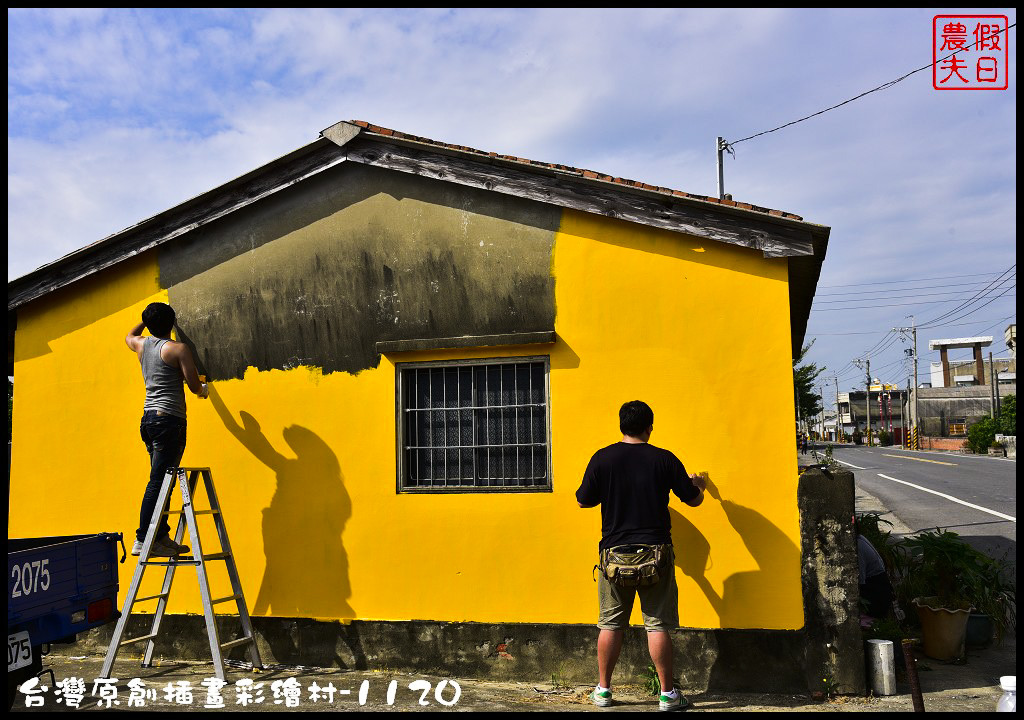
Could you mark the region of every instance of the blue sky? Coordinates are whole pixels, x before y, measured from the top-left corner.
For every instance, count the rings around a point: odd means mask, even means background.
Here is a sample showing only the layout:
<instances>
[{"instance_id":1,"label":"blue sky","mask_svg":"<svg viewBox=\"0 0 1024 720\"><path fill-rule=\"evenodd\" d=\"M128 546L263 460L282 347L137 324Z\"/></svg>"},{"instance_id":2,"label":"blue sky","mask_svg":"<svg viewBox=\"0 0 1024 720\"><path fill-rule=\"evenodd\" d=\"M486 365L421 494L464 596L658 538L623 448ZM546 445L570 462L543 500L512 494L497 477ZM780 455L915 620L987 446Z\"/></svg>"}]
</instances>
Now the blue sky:
<instances>
[{"instance_id":1,"label":"blue sky","mask_svg":"<svg viewBox=\"0 0 1024 720\"><path fill-rule=\"evenodd\" d=\"M338 120L358 119L446 142L594 170L701 194L716 195L715 137L737 140L828 107L932 62L932 17L938 13L1004 14L1015 24L1015 10L234 10L28 10L8 10L8 278L19 276L305 145ZM872 349L872 374L905 387L908 367L889 328L939 317L980 293L976 301L919 334L920 371L927 375L928 339L991 334L995 355L1006 355L1002 329L1016 318L1016 27L1009 31L1009 88L1004 91L936 91L929 70L806 122L736 145L736 157L726 157L726 190L738 200L789 211L833 230L807 334L817 340L808 357L850 390L864 375L849 363Z\"/></svg>"}]
</instances>

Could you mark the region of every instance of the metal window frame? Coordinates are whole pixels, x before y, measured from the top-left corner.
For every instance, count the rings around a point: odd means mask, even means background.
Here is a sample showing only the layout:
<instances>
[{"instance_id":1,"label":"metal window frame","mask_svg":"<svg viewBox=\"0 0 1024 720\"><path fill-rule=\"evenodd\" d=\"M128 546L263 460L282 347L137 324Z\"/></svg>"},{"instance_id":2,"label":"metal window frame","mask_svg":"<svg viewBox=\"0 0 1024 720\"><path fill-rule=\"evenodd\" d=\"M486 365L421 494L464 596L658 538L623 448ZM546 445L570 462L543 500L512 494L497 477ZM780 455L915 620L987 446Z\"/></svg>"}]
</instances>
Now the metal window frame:
<instances>
[{"instance_id":1,"label":"metal window frame","mask_svg":"<svg viewBox=\"0 0 1024 720\"><path fill-rule=\"evenodd\" d=\"M396 416L396 494L455 494L520 493L548 493L553 492L551 421L550 356L504 356L418 362L395 362ZM426 368L471 367L527 363L543 363L545 410L545 439L547 451L547 483L542 485L522 486L490 486L404 487L403 482L405 475L405 439L406 425L403 418L404 408L403 404L404 396L403 375L406 371Z\"/></svg>"}]
</instances>

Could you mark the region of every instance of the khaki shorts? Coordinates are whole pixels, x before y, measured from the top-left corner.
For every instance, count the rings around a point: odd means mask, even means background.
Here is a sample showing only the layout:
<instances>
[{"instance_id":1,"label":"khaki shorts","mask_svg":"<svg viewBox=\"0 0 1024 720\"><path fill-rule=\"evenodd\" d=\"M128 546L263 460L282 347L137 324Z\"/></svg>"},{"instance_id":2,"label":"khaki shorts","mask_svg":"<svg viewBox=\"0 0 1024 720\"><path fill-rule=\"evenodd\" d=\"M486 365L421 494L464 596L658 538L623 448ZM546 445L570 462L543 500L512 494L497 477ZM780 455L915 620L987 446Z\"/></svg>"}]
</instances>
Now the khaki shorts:
<instances>
[{"instance_id":1,"label":"khaki shorts","mask_svg":"<svg viewBox=\"0 0 1024 720\"><path fill-rule=\"evenodd\" d=\"M675 575L674 561L670 561L668 565L662 570L659 582L653 585L630 588L626 588L615 585L609 581L602 571L597 570L599 589L599 602L600 608L598 628L604 630L621 630L628 627L635 595L639 593L644 624L647 631L675 631L678 627L678 593Z\"/></svg>"}]
</instances>

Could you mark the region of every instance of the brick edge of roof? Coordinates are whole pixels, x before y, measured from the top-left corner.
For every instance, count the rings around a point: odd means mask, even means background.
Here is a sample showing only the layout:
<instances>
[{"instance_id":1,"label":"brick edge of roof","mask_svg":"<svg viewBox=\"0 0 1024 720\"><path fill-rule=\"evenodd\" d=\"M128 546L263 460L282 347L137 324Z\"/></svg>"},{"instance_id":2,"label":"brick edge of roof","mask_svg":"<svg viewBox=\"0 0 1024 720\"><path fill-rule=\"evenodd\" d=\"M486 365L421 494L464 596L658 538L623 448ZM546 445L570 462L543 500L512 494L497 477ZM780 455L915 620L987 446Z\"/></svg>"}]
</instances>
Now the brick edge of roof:
<instances>
[{"instance_id":1,"label":"brick edge of roof","mask_svg":"<svg viewBox=\"0 0 1024 720\"><path fill-rule=\"evenodd\" d=\"M481 156L487 158L497 159L556 171L590 179L594 179L667 195L727 206L797 221L804 221L803 217L791 213L737 201L696 194L661 186L656 186L587 169L583 169L560 164L537 161L519 157L481 150L467 146L447 143L395 130L360 120L352 120L351 123L377 135L401 139Z\"/></svg>"}]
</instances>

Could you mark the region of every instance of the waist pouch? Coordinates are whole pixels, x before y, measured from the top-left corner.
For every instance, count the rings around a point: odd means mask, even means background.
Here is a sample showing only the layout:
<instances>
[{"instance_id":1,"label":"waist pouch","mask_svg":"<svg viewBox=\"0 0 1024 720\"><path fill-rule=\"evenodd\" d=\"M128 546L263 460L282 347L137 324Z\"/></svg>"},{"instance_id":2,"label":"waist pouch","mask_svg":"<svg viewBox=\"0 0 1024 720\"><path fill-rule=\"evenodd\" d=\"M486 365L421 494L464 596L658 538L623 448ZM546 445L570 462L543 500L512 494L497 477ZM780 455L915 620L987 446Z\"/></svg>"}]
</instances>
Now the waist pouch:
<instances>
[{"instance_id":1,"label":"waist pouch","mask_svg":"<svg viewBox=\"0 0 1024 720\"><path fill-rule=\"evenodd\" d=\"M636 587L656 584L672 561L673 553L671 544L657 545L642 545L635 544L618 546L601 550L599 568L610 582L621 587Z\"/></svg>"}]
</instances>

